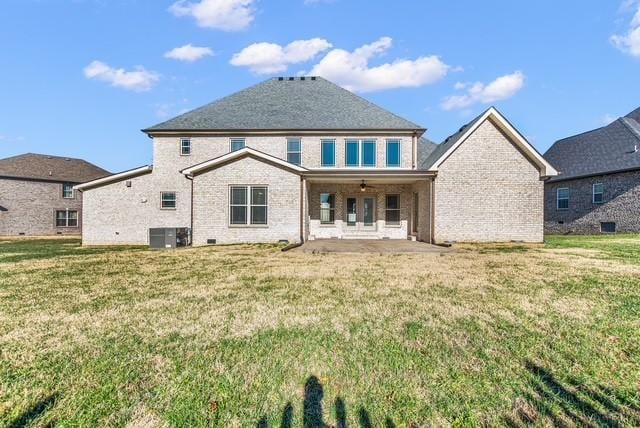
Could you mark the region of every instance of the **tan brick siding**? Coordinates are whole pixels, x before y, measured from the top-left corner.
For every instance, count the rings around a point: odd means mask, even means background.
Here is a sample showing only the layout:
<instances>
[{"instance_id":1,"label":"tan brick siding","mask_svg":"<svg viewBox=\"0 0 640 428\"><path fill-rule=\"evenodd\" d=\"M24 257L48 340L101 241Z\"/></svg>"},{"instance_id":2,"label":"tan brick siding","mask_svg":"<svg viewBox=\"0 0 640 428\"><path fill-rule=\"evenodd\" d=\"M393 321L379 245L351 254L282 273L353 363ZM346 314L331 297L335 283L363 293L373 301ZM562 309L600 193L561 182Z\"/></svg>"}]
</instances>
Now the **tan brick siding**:
<instances>
[{"instance_id":1,"label":"tan brick siding","mask_svg":"<svg viewBox=\"0 0 640 428\"><path fill-rule=\"evenodd\" d=\"M216 239L216 243L223 244L253 242L277 242L284 239L293 243L300 241L300 226L301 210L300 203L301 181L300 176L289 171L266 163L251 157L247 157L198 175L194 177L193 245L206 245L208 239ZM231 226L229 219L229 189L231 185L264 185L268 187L268 226Z\"/></svg>"},{"instance_id":2,"label":"tan brick siding","mask_svg":"<svg viewBox=\"0 0 640 428\"><path fill-rule=\"evenodd\" d=\"M0 230L0 236L10 236L22 234L26 236L43 236L60 234L67 235L79 235L81 231L82 209L82 195L75 191L73 200L62 198L62 183L9 179L0 179L0 208ZM55 210L78 210L79 223L77 227L55 227Z\"/></svg>"},{"instance_id":3,"label":"tan brick siding","mask_svg":"<svg viewBox=\"0 0 640 428\"><path fill-rule=\"evenodd\" d=\"M456 241L513 241L540 242L543 240L543 183L540 179L538 170L491 121L487 120L440 166L435 183L435 242Z\"/></svg>"}]
</instances>

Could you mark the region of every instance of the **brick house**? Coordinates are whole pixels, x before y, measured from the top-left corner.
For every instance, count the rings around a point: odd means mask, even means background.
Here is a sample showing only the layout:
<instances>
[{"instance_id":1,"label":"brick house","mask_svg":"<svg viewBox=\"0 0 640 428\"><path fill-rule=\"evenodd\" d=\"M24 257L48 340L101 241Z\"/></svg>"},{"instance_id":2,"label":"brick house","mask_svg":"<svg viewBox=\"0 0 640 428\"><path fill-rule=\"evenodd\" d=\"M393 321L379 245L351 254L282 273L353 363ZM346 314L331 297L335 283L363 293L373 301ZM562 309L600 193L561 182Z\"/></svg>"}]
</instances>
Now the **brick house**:
<instances>
[{"instance_id":1,"label":"brick house","mask_svg":"<svg viewBox=\"0 0 640 428\"><path fill-rule=\"evenodd\" d=\"M88 245L148 243L155 229L166 228L190 230L193 245L217 243L300 241L328 238L412 239L428 242L465 241L543 241L543 181L556 172L497 110L491 107L438 146L422 137L426 129L395 115L320 77L274 78L144 130L153 141L154 164L75 186L84 193L83 243Z\"/></svg>"},{"instance_id":2,"label":"brick house","mask_svg":"<svg viewBox=\"0 0 640 428\"><path fill-rule=\"evenodd\" d=\"M550 233L567 233L588 234L622 232L640 232L640 107L627 115L618 119L606 126L594 130L557 141L545 154L545 158L559 170L559 175L548 180L545 187L545 232Z\"/></svg>"},{"instance_id":3,"label":"brick house","mask_svg":"<svg viewBox=\"0 0 640 428\"><path fill-rule=\"evenodd\" d=\"M81 233L82 204L81 194L73 189L75 185L109 175L109 172L81 159L28 153L0 160L0 236L13 236L18 235L35 236L58 235L77 235Z\"/></svg>"}]
</instances>

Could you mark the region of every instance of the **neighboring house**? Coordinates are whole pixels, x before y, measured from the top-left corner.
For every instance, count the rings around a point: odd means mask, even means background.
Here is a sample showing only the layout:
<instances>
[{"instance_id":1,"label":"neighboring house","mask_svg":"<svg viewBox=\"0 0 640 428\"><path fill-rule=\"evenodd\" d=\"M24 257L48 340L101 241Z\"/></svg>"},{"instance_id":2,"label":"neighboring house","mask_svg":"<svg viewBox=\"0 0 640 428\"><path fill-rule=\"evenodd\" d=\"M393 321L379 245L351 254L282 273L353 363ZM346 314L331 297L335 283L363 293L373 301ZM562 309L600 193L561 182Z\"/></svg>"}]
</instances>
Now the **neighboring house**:
<instances>
[{"instance_id":1,"label":"neighboring house","mask_svg":"<svg viewBox=\"0 0 640 428\"><path fill-rule=\"evenodd\" d=\"M557 141L544 155L547 160L559 170L559 175L549 180L545 187L545 232L550 233L571 233L586 234L624 232L640 232L640 108L604 127Z\"/></svg>"},{"instance_id":2,"label":"neighboring house","mask_svg":"<svg viewBox=\"0 0 640 428\"><path fill-rule=\"evenodd\" d=\"M82 203L81 194L73 190L74 185L111 174L109 172L81 159L28 153L0 160L0 236L26 235L31 236L81 234Z\"/></svg>"},{"instance_id":3,"label":"neighboring house","mask_svg":"<svg viewBox=\"0 0 640 428\"><path fill-rule=\"evenodd\" d=\"M421 138L426 129L395 115L320 77L274 78L145 130L154 143L154 163L75 187L84 193L83 244L148 244L151 228L189 228L194 245L249 242L300 242L308 239L345 238L412 239L429 242L464 241L543 241L543 180L556 172L494 108L490 108L439 146Z\"/></svg>"}]
</instances>

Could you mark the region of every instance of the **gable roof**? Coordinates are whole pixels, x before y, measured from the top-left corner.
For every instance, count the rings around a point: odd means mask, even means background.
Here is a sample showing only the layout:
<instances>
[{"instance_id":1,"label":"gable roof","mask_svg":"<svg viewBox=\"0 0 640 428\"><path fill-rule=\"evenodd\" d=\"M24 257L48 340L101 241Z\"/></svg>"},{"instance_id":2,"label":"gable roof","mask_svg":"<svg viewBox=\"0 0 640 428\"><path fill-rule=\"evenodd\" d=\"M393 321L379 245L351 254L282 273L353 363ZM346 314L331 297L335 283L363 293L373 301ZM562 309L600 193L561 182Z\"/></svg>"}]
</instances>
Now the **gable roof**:
<instances>
[{"instance_id":1,"label":"gable roof","mask_svg":"<svg viewBox=\"0 0 640 428\"><path fill-rule=\"evenodd\" d=\"M487 120L489 120L508 136L513 143L540 169L540 176L545 177L555 176L558 172L543 157L501 113L494 107L490 107L461 128L454 134L450 136L440 144L429 154L421 165L421 167L430 171L437 171L440 165L483 123Z\"/></svg>"},{"instance_id":2,"label":"gable roof","mask_svg":"<svg viewBox=\"0 0 640 428\"><path fill-rule=\"evenodd\" d=\"M325 79L318 77L298 77L294 78L273 78L159 124L143 130L149 134L165 131L174 131L293 130L400 130L425 132L422 127L398 116Z\"/></svg>"},{"instance_id":3,"label":"gable roof","mask_svg":"<svg viewBox=\"0 0 640 428\"><path fill-rule=\"evenodd\" d=\"M92 180L109 175L109 172L93 164L81 159L31 153L27 153L3 159L0 159L0 176L36 180L80 183Z\"/></svg>"},{"instance_id":4,"label":"gable roof","mask_svg":"<svg viewBox=\"0 0 640 428\"><path fill-rule=\"evenodd\" d=\"M132 178L150 173L151 173L153 169L152 165L147 165L139 167L133 169L124 171L94 180L90 181L74 186L74 189L82 191L87 190L92 188L101 187L105 185L110 184L130 178Z\"/></svg>"},{"instance_id":5,"label":"gable roof","mask_svg":"<svg viewBox=\"0 0 640 428\"><path fill-rule=\"evenodd\" d=\"M561 173L554 180L562 180L636 169L640 169L640 108L618 119L606 126L556 141L543 156L557 168Z\"/></svg>"},{"instance_id":6,"label":"gable roof","mask_svg":"<svg viewBox=\"0 0 640 428\"><path fill-rule=\"evenodd\" d=\"M438 149L439 145L425 137L420 137L417 141L417 148L418 160L417 165L419 170L424 170L428 169L427 161L429 157L434 151Z\"/></svg>"},{"instance_id":7,"label":"gable roof","mask_svg":"<svg viewBox=\"0 0 640 428\"><path fill-rule=\"evenodd\" d=\"M218 167L227 163L235 161L248 156L274 164L277 166L291 170L298 173L309 171L305 168L291 163L263 152L247 147L243 148L226 154L181 170L180 172L187 176L192 176L200 172Z\"/></svg>"}]
</instances>

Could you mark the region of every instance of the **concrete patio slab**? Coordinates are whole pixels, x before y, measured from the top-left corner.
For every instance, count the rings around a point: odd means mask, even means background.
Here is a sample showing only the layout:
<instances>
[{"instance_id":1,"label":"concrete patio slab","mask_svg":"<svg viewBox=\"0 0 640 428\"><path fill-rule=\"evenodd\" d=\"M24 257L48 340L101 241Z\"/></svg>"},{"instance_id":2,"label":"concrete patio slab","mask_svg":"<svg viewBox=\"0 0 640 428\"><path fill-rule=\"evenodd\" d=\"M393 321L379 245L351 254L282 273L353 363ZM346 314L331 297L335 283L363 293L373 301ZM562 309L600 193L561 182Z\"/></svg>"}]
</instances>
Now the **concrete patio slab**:
<instances>
[{"instance_id":1,"label":"concrete patio slab","mask_svg":"<svg viewBox=\"0 0 640 428\"><path fill-rule=\"evenodd\" d=\"M301 246L294 249L293 251L309 253L411 253L440 253L453 251L451 248L443 247L425 243L405 240L341 239L320 239L316 240L308 241Z\"/></svg>"}]
</instances>

